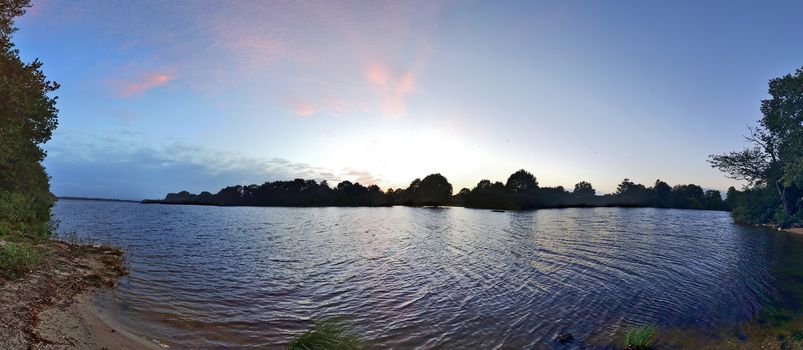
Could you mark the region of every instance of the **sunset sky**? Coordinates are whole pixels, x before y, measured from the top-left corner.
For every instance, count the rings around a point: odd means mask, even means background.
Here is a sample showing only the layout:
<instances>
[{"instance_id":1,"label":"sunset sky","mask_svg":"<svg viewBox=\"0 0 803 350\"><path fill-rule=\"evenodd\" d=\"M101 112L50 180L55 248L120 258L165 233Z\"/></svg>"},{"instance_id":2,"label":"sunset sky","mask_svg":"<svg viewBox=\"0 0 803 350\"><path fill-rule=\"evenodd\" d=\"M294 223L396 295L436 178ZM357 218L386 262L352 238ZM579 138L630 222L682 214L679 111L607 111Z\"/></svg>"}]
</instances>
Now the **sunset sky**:
<instances>
[{"instance_id":1,"label":"sunset sky","mask_svg":"<svg viewBox=\"0 0 803 350\"><path fill-rule=\"evenodd\" d=\"M721 190L737 184L706 164L707 155L743 148L746 127L760 118L759 101L767 96L767 80L803 67L803 2L665 1L417 1L71 1L39 0L19 23L15 40L24 60L42 59L47 76L59 83L59 127L49 143L46 162L54 194L132 199L159 198L171 190L216 191L224 186L297 178L357 181L386 188L405 186L415 178L439 171L459 190L485 178L502 181L520 167L535 173L542 186L572 185L585 179L602 192L611 192L624 177L650 185L658 178L671 184L690 183Z\"/></svg>"}]
</instances>

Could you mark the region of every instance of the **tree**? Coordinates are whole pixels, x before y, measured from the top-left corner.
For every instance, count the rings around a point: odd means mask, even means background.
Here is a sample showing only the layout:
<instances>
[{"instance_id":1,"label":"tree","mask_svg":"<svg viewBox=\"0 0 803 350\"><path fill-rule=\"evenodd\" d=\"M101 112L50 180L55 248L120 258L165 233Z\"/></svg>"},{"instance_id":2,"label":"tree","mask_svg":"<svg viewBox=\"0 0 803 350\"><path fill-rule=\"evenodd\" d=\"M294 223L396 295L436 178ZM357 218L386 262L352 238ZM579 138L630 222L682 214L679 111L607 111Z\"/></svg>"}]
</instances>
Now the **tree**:
<instances>
[{"instance_id":1,"label":"tree","mask_svg":"<svg viewBox=\"0 0 803 350\"><path fill-rule=\"evenodd\" d=\"M505 187L509 192L516 193L522 193L530 191L538 188L538 183L535 176L529 172L523 169L521 169L510 175L506 182Z\"/></svg>"},{"instance_id":2,"label":"tree","mask_svg":"<svg viewBox=\"0 0 803 350\"><path fill-rule=\"evenodd\" d=\"M761 111L763 115L758 127L749 128L749 135L745 137L753 146L744 150L710 156L709 162L714 167L725 173L728 177L746 181L749 188L770 187L774 189L785 217L790 217L799 209L796 204L800 197L800 186L803 175L803 105L803 67L792 73L769 81L769 93L772 98L761 101Z\"/></svg>"},{"instance_id":3,"label":"tree","mask_svg":"<svg viewBox=\"0 0 803 350\"><path fill-rule=\"evenodd\" d=\"M729 209L733 209L736 199L737 194L738 196L738 191L734 188L736 187L730 186L732 187L729 187L726 193L726 196L725 203Z\"/></svg>"},{"instance_id":4,"label":"tree","mask_svg":"<svg viewBox=\"0 0 803 350\"><path fill-rule=\"evenodd\" d=\"M49 209L54 200L49 191L49 181L41 162L45 156L45 152L40 146L51 138L53 131L57 125L56 98L48 95L58 89L58 84L48 80L41 69L42 63L36 59L30 63L23 62L11 39L14 32L14 19L22 15L29 6L29 0L8 0L0 2L0 75L0 175L0 231L25 231L34 227L39 233L44 233L49 219Z\"/></svg>"},{"instance_id":5,"label":"tree","mask_svg":"<svg viewBox=\"0 0 803 350\"><path fill-rule=\"evenodd\" d=\"M576 195L583 197L590 197L594 196L596 192L591 183L584 181L582 181L576 184L575 184L573 193Z\"/></svg>"},{"instance_id":6,"label":"tree","mask_svg":"<svg viewBox=\"0 0 803 350\"><path fill-rule=\"evenodd\" d=\"M654 196L654 205L661 207L667 207L671 205L670 202L671 201L672 189L667 183L658 179L655 183L652 189Z\"/></svg>"},{"instance_id":7,"label":"tree","mask_svg":"<svg viewBox=\"0 0 803 350\"><path fill-rule=\"evenodd\" d=\"M423 206L437 206L449 204L452 194L453 189L452 186L445 177L438 173L426 176L418 185L417 191L415 193L415 204Z\"/></svg>"},{"instance_id":8,"label":"tree","mask_svg":"<svg viewBox=\"0 0 803 350\"><path fill-rule=\"evenodd\" d=\"M626 194L632 191L637 185L628 178L625 178L617 187L616 194L620 194L621 195Z\"/></svg>"}]
</instances>

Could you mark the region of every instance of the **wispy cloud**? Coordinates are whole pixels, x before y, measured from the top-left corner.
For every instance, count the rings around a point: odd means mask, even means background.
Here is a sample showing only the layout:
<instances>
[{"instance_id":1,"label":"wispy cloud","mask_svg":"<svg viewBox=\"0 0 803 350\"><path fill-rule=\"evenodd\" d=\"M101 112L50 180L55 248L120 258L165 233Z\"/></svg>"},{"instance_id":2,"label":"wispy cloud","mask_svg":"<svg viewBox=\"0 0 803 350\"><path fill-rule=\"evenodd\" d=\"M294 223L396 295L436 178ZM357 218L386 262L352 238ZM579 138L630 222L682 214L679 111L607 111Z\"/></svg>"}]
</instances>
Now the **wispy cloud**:
<instances>
[{"instance_id":1,"label":"wispy cloud","mask_svg":"<svg viewBox=\"0 0 803 350\"><path fill-rule=\"evenodd\" d=\"M126 98L140 95L151 89L162 86L167 84L175 79L175 75L168 72L147 72L133 79L121 79L113 80L112 83L116 88L117 94L119 97Z\"/></svg>"},{"instance_id":2,"label":"wispy cloud","mask_svg":"<svg viewBox=\"0 0 803 350\"><path fill-rule=\"evenodd\" d=\"M415 77L411 71L405 71L395 75L387 69L384 65L374 63L367 66L365 75L369 83L378 88L381 99L381 108L384 113L391 116L403 116L406 112L405 97L415 91Z\"/></svg>"},{"instance_id":3,"label":"wispy cloud","mask_svg":"<svg viewBox=\"0 0 803 350\"><path fill-rule=\"evenodd\" d=\"M296 102L293 106L293 110L298 116L307 117L312 116L316 111L315 107L310 104L303 102Z\"/></svg>"},{"instance_id":4,"label":"wispy cloud","mask_svg":"<svg viewBox=\"0 0 803 350\"><path fill-rule=\"evenodd\" d=\"M363 185L369 185L378 184L382 179L369 171L353 169L347 169L349 168L343 170L343 176L352 181L357 182Z\"/></svg>"},{"instance_id":5,"label":"wispy cloud","mask_svg":"<svg viewBox=\"0 0 803 350\"><path fill-rule=\"evenodd\" d=\"M406 113L407 107L404 102L404 98L415 91L415 77L411 71L405 71L398 74L394 74L388 70L388 68L381 64L373 63L368 65L365 71L365 76L370 84L379 89L379 94L381 97L381 107L384 114L392 116L401 116Z\"/></svg>"},{"instance_id":6,"label":"wispy cloud","mask_svg":"<svg viewBox=\"0 0 803 350\"><path fill-rule=\"evenodd\" d=\"M70 10L81 13L81 28L97 35L91 39L114 49L95 68L101 81L114 81L114 93L121 98L140 96L157 87L169 85L209 95L246 88L262 96L270 96L278 102L303 94L308 97L307 104L315 107L315 115L340 115L368 112L379 114L404 115L407 108L407 97L416 90L421 71L421 49L436 26L443 2L439 0L348 2L311 1L307 2L268 2L232 1L223 6L213 1L200 0L184 4L170 2L142 3L92 3L53 2L45 15L55 28L75 30L76 23L62 15ZM149 72L138 76L120 76L120 71ZM174 67L172 72L153 71L164 66ZM181 85L171 83L178 75L181 79ZM291 104L289 109L296 113L297 107ZM362 74L369 74L367 83Z\"/></svg>"},{"instance_id":7,"label":"wispy cloud","mask_svg":"<svg viewBox=\"0 0 803 350\"><path fill-rule=\"evenodd\" d=\"M93 195L97 193L128 198L159 197L169 191L188 190L196 192L207 190L213 192L225 186L239 184L260 184L266 181L287 180L298 178L326 180L333 184L343 180L356 181L366 185L378 183L381 179L373 173L356 169L343 169L339 171L302 162L296 162L279 157L265 158L247 156L234 152L222 151L177 141L159 142L139 133L127 131L96 134L72 130L48 144L47 169L61 174L52 180L54 191L60 195Z\"/></svg>"},{"instance_id":8,"label":"wispy cloud","mask_svg":"<svg viewBox=\"0 0 803 350\"><path fill-rule=\"evenodd\" d=\"M26 14L33 17L37 17L41 15L51 4L51 0L37 0L32 2L31 6L26 12Z\"/></svg>"}]
</instances>

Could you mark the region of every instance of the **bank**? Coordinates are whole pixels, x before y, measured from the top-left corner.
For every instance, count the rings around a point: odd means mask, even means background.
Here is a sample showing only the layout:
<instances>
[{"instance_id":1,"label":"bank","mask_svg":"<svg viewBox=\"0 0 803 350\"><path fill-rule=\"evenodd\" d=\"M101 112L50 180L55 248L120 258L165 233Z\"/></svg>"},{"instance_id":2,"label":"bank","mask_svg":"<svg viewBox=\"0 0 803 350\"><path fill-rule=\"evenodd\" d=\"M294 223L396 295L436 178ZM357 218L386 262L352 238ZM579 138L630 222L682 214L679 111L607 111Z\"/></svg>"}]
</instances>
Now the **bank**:
<instances>
[{"instance_id":1,"label":"bank","mask_svg":"<svg viewBox=\"0 0 803 350\"><path fill-rule=\"evenodd\" d=\"M13 241L0 239L0 248L23 245L35 253L36 262L28 271L21 271L19 276L0 276L0 349L8 350L25 349L161 349L160 345L114 326L95 309L92 299L95 292L102 288L114 287L118 278L128 273L121 249L99 245L71 243L47 239L20 241L18 237Z\"/></svg>"}]
</instances>

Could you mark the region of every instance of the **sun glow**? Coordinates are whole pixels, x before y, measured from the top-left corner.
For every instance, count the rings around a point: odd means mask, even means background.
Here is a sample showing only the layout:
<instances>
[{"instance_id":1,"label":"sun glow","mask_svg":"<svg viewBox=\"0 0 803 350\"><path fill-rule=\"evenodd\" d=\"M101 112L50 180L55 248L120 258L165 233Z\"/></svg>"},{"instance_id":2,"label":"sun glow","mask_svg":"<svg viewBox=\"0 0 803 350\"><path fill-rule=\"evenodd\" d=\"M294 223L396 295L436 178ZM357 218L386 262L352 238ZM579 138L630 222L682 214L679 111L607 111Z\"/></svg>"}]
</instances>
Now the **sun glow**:
<instances>
[{"instance_id":1,"label":"sun glow","mask_svg":"<svg viewBox=\"0 0 803 350\"><path fill-rule=\"evenodd\" d=\"M356 167L361 164L361 168L372 173L381 187L405 187L413 180L438 171L451 180L463 178L476 171L477 164L476 159L480 156L480 152L475 150L457 134L444 129L434 128L424 129L404 129L396 130L386 129L369 132L371 138L344 137L328 156L327 161L333 167L344 164ZM456 188L459 185L453 182Z\"/></svg>"}]
</instances>

